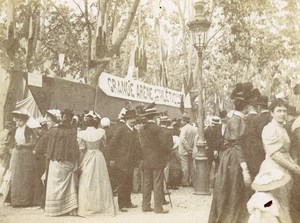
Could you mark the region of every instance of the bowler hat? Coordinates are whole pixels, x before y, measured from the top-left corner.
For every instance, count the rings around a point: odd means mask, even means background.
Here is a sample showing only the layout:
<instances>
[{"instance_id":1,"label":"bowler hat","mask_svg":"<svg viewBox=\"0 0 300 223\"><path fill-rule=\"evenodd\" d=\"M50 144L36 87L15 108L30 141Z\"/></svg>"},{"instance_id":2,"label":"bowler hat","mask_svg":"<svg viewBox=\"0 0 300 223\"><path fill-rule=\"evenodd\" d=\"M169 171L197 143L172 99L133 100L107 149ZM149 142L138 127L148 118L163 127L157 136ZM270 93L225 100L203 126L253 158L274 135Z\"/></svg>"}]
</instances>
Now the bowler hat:
<instances>
[{"instance_id":1,"label":"bowler hat","mask_svg":"<svg viewBox=\"0 0 300 223\"><path fill-rule=\"evenodd\" d=\"M137 115L136 116L136 111L134 110L127 110L125 114L124 113L123 118L124 120L129 119L135 119Z\"/></svg>"},{"instance_id":2,"label":"bowler hat","mask_svg":"<svg viewBox=\"0 0 300 223\"><path fill-rule=\"evenodd\" d=\"M264 106L268 106L268 102L269 100L268 96L262 95L259 97L258 98L256 104L259 105Z\"/></svg>"}]
</instances>

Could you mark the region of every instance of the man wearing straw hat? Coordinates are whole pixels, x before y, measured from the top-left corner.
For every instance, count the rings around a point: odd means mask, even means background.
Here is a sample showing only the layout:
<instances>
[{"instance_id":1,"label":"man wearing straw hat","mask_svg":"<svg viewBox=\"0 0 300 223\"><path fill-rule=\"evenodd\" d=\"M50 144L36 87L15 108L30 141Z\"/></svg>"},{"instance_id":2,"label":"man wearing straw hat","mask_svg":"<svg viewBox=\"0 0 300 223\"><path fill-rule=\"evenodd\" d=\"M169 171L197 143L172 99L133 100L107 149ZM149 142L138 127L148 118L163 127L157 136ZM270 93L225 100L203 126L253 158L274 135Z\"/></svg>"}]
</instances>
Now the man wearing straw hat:
<instances>
[{"instance_id":1,"label":"man wearing straw hat","mask_svg":"<svg viewBox=\"0 0 300 223\"><path fill-rule=\"evenodd\" d=\"M190 124L190 117L187 113L183 114L181 122L183 127L181 129L179 139L180 137L180 142L178 152L180 156L181 162L181 166L183 174L182 182L182 186L185 187L192 186L192 175L193 170L192 153L194 145L194 139L197 133L197 129Z\"/></svg>"},{"instance_id":2,"label":"man wearing straw hat","mask_svg":"<svg viewBox=\"0 0 300 223\"><path fill-rule=\"evenodd\" d=\"M163 206L164 194L163 188L164 178L164 169L166 165L167 161L168 154L170 149L168 146L165 146L165 141L163 132L161 127L156 124L155 119L159 114L154 107L145 110L144 116L147 121L140 131L140 140L142 148L143 154L143 172L144 176L143 183L143 195L142 208L143 212L148 212L153 211L150 205L151 201L151 192L153 187L154 194L154 212L163 214L168 213L168 210L164 210L162 204Z\"/></svg>"}]
</instances>

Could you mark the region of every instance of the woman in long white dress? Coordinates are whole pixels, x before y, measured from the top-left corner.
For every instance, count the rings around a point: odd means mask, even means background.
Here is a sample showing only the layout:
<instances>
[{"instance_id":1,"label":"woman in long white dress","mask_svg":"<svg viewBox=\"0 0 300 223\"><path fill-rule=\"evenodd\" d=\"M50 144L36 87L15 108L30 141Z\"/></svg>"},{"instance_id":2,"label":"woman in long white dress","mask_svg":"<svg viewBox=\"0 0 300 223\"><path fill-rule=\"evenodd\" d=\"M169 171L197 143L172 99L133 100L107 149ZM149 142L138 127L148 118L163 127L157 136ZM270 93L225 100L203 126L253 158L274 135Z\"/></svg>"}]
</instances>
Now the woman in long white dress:
<instances>
[{"instance_id":1,"label":"woman in long white dress","mask_svg":"<svg viewBox=\"0 0 300 223\"><path fill-rule=\"evenodd\" d=\"M87 129L78 133L78 140L79 148L83 158L80 165L81 173L79 182L78 205L78 215L82 216L107 215L115 215L115 209L110 181L105 160L103 155L101 151L100 152L101 147L105 146L105 132L102 128L95 129L93 121L90 117L87 121Z\"/></svg>"}]
</instances>

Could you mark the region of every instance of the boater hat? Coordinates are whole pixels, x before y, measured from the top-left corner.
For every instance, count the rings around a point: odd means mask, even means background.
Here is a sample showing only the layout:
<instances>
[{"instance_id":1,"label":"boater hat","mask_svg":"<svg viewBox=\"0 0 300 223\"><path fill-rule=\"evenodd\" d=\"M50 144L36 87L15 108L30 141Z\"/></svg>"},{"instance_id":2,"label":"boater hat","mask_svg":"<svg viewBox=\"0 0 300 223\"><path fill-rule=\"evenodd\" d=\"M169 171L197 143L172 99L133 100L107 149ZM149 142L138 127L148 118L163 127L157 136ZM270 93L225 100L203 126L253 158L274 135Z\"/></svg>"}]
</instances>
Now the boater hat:
<instances>
[{"instance_id":1,"label":"boater hat","mask_svg":"<svg viewBox=\"0 0 300 223\"><path fill-rule=\"evenodd\" d=\"M288 183L291 179L291 177L288 173L284 173L283 171L275 169L274 171L274 169L267 172L259 173L255 178L251 186L253 190L258 191L271 191L278 188L283 186Z\"/></svg>"},{"instance_id":2,"label":"boater hat","mask_svg":"<svg viewBox=\"0 0 300 223\"><path fill-rule=\"evenodd\" d=\"M158 113L156 108L152 107L154 108L150 108L146 109L144 114L142 115L146 117L149 116L153 115L157 115L160 113Z\"/></svg>"},{"instance_id":3,"label":"boater hat","mask_svg":"<svg viewBox=\"0 0 300 223\"><path fill-rule=\"evenodd\" d=\"M213 116L211 122L211 124L221 124L221 122L220 117L216 116Z\"/></svg>"}]
</instances>

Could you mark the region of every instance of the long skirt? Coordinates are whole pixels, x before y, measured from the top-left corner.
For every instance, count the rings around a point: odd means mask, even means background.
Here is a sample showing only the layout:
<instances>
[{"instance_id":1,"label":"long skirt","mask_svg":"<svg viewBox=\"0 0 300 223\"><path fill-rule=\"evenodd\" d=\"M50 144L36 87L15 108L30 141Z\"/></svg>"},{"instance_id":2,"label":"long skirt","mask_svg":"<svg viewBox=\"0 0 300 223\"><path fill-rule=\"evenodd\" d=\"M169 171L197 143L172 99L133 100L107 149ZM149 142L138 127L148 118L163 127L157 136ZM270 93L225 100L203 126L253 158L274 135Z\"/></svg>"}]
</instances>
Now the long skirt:
<instances>
[{"instance_id":1,"label":"long skirt","mask_svg":"<svg viewBox=\"0 0 300 223\"><path fill-rule=\"evenodd\" d=\"M237 150L233 147L225 150L222 155L216 177L214 190L212 204L209 217L209 223L238 223L247 222L249 216L247 212L246 204L250 197L251 189L244 186L243 178L242 174L242 170L239 163L237 159Z\"/></svg>"},{"instance_id":2,"label":"long skirt","mask_svg":"<svg viewBox=\"0 0 300 223\"><path fill-rule=\"evenodd\" d=\"M100 150L87 150L84 156L83 160L81 164L81 173L79 183L78 206L78 215L82 216L101 215L115 215L115 206L114 204L112 190L109 177L105 160L103 155Z\"/></svg>"},{"instance_id":3,"label":"long skirt","mask_svg":"<svg viewBox=\"0 0 300 223\"><path fill-rule=\"evenodd\" d=\"M68 161L61 162L55 161L50 160L49 167L47 183L46 195L45 210L45 216L57 216L65 214L70 212L78 207L77 199L76 182L75 165Z\"/></svg>"},{"instance_id":4,"label":"long skirt","mask_svg":"<svg viewBox=\"0 0 300 223\"><path fill-rule=\"evenodd\" d=\"M11 205L15 207L20 207L31 206L32 204L34 193L35 166L35 162L34 155L31 149L22 148L20 149L13 149L10 163L11 177L11 188L10 192L11 198Z\"/></svg>"}]
</instances>

